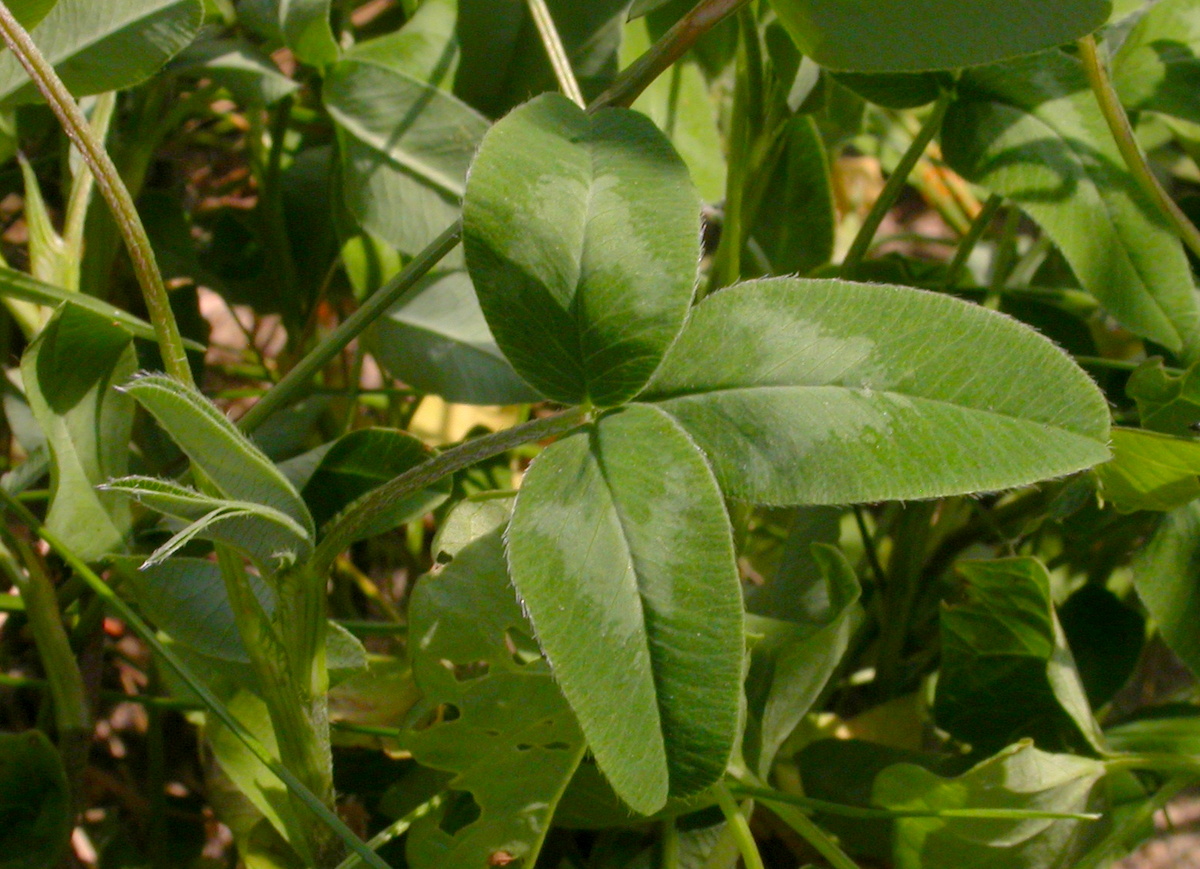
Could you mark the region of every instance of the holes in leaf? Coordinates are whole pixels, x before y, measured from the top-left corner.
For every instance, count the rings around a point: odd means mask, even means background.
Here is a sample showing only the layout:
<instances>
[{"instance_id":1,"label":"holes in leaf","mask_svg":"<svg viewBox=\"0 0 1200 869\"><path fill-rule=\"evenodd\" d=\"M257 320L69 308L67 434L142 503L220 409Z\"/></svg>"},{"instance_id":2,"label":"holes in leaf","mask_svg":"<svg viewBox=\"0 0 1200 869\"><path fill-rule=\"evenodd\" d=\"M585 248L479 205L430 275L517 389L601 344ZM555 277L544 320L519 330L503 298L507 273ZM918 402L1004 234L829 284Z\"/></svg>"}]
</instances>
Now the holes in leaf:
<instances>
[{"instance_id":1,"label":"holes in leaf","mask_svg":"<svg viewBox=\"0 0 1200 869\"><path fill-rule=\"evenodd\" d=\"M443 704L431 710L419 719L412 727L413 731L423 732L440 723L453 721L461 717L461 712L458 707L452 704Z\"/></svg>"},{"instance_id":2,"label":"holes in leaf","mask_svg":"<svg viewBox=\"0 0 1200 869\"><path fill-rule=\"evenodd\" d=\"M441 551L435 556L434 563L439 566L445 566L449 564L454 560L454 556L452 554L445 551Z\"/></svg>"},{"instance_id":3,"label":"holes in leaf","mask_svg":"<svg viewBox=\"0 0 1200 869\"><path fill-rule=\"evenodd\" d=\"M516 745L516 749L520 752L525 752L530 750L534 747L530 744L525 743L521 743Z\"/></svg>"},{"instance_id":4,"label":"holes in leaf","mask_svg":"<svg viewBox=\"0 0 1200 869\"><path fill-rule=\"evenodd\" d=\"M517 666L525 666L541 659L541 652L535 640L520 630L510 627L505 632L505 645Z\"/></svg>"},{"instance_id":5,"label":"holes in leaf","mask_svg":"<svg viewBox=\"0 0 1200 869\"><path fill-rule=\"evenodd\" d=\"M570 747L567 743L559 741L544 744L543 748L550 751L566 751L570 749Z\"/></svg>"},{"instance_id":6,"label":"holes in leaf","mask_svg":"<svg viewBox=\"0 0 1200 869\"><path fill-rule=\"evenodd\" d=\"M483 811L470 792L450 790L447 795L444 812L438 826L441 830L452 837L468 826L478 820Z\"/></svg>"},{"instance_id":7,"label":"holes in leaf","mask_svg":"<svg viewBox=\"0 0 1200 869\"><path fill-rule=\"evenodd\" d=\"M491 665L486 661L479 661L462 664L458 664L443 658L439 663L454 675L457 682L466 682L487 676Z\"/></svg>"}]
</instances>

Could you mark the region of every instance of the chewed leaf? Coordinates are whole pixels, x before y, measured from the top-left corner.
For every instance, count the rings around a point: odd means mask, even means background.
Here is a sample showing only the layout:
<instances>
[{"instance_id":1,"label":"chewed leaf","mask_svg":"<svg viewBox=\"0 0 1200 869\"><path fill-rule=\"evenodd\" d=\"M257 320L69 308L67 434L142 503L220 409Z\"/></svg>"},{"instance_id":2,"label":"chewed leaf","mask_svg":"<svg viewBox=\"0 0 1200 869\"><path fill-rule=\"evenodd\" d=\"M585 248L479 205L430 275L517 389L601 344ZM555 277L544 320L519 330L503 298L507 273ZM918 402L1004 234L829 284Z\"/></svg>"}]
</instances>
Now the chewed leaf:
<instances>
[{"instance_id":1,"label":"chewed leaf","mask_svg":"<svg viewBox=\"0 0 1200 869\"><path fill-rule=\"evenodd\" d=\"M707 454L726 493L767 504L838 504L926 498L1015 487L1087 468L1108 458L1109 412L1104 396L1068 356L1039 334L1010 318L949 297L907 288L829 280L772 279L739 285L714 294L696 307L685 329L641 400L651 401L677 420Z\"/></svg>"},{"instance_id":2,"label":"chewed leaf","mask_svg":"<svg viewBox=\"0 0 1200 869\"><path fill-rule=\"evenodd\" d=\"M1105 773L1104 763L1088 758L1043 752L1024 742L1007 748L957 778L945 778L912 763L898 763L880 772L874 783L873 802L886 808L911 811L938 811L999 809L1088 814L1100 804L1097 784ZM893 844L897 869L957 869L961 867L1072 866L1088 844L1092 821L1065 818L1055 819L1035 816L1027 818L910 818L897 821Z\"/></svg>"},{"instance_id":3,"label":"chewed leaf","mask_svg":"<svg viewBox=\"0 0 1200 869\"><path fill-rule=\"evenodd\" d=\"M272 571L307 557L312 551L312 535L291 517L275 509L256 503L215 498L169 481L134 476L111 481L100 488L128 496L159 512L191 523L158 549L146 562L146 567L160 563L196 538L229 544L251 556L260 566Z\"/></svg>"},{"instance_id":4,"label":"chewed leaf","mask_svg":"<svg viewBox=\"0 0 1200 869\"><path fill-rule=\"evenodd\" d=\"M449 806L413 826L406 855L413 869L440 869L452 866L486 866L491 855L501 851L532 867L558 801L584 753L585 742L569 707L544 661L535 653L527 658L513 640L533 633L508 582L502 536L512 501L491 500L477 503L465 502L449 515L441 530L434 549L451 563L417 582L410 607L411 655L414 678L424 695L405 732L405 746L422 765L455 774L450 786L463 799L480 809L475 822L454 827L446 816Z\"/></svg>"},{"instance_id":5,"label":"chewed leaf","mask_svg":"<svg viewBox=\"0 0 1200 869\"><path fill-rule=\"evenodd\" d=\"M313 522L303 500L280 470L201 394L164 375L144 374L135 379L123 388L148 410L208 479L229 499L263 505L285 514L303 528L310 539L313 534Z\"/></svg>"}]
</instances>

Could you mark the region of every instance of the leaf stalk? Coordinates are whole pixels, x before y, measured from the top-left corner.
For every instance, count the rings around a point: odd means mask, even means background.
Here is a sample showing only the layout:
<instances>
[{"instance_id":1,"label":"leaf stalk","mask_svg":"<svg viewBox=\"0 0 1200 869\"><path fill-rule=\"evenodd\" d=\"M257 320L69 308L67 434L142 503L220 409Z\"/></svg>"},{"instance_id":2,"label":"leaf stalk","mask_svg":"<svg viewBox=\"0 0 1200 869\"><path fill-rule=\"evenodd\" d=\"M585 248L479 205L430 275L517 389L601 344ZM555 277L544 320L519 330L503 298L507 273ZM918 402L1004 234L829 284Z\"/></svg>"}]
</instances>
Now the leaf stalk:
<instances>
[{"instance_id":1,"label":"leaf stalk","mask_svg":"<svg viewBox=\"0 0 1200 869\"><path fill-rule=\"evenodd\" d=\"M587 104L573 71L569 57L545 0L527 0L527 6L537 28L562 92L580 107L586 109Z\"/></svg>"},{"instance_id":2,"label":"leaf stalk","mask_svg":"<svg viewBox=\"0 0 1200 869\"><path fill-rule=\"evenodd\" d=\"M889 177L880 195L873 205L844 259L841 269L842 278L853 279L863 262L883 221L898 199L916 166L941 128L942 122L953 98L951 91L943 91L930 114L893 172Z\"/></svg>"},{"instance_id":3,"label":"leaf stalk","mask_svg":"<svg viewBox=\"0 0 1200 869\"><path fill-rule=\"evenodd\" d=\"M567 433L591 421L593 411L578 407L555 416L533 421L463 443L414 468L358 499L324 528L321 541L312 559L313 571L319 577L327 574L338 554L370 527L381 510L402 499L480 461L509 451L524 444Z\"/></svg>"},{"instance_id":4,"label":"leaf stalk","mask_svg":"<svg viewBox=\"0 0 1200 869\"><path fill-rule=\"evenodd\" d=\"M1101 57L1094 36L1089 35L1078 42L1078 49L1091 86L1101 111L1127 167L1143 191L1157 208L1170 226L1194 254L1200 258L1200 231L1188 218L1166 191L1150 167L1146 156L1137 140L1134 129L1111 80L1106 64Z\"/></svg>"},{"instance_id":5,"label":"leaf stalk","mask_svg":"<svg viewBox=\"0 0 1200 869\"><path fill-rule=\"evenodd\" d=\"M160 273L151 244L132 197L104 146L64 83L4 2L0 1L0 36L27 72L61 124L65 133L79 151L94 176L96 185L108 203L130 256L157 339L167 374L189 385L193 384L182 337L170 305L168 294Z\"/></svg>"}]
</instances>

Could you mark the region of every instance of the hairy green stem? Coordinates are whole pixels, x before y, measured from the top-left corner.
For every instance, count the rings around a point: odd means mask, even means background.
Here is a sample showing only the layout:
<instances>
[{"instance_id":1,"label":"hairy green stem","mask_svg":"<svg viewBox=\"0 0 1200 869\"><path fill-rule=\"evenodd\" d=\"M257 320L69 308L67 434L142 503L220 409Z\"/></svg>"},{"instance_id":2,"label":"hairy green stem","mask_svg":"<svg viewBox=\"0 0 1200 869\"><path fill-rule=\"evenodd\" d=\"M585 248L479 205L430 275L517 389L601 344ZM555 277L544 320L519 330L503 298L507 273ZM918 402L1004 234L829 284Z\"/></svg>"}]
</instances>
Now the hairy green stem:
<instances>
[{"instance_id":1,"label":"hairy green stem","mask_svg":"<svg viewBox=\"0 0 1200 869\"><path fill-rule=\"evenodd\" d=\"M561 90L564 94L581 108L586 108L586 102L571 65L570 60L550 11L544 0L527 0L527 6L536 26Z\"/></svg>"},{"instance_id":2,"label":"hairy green stem","mask_svg":"<svg viewBox=\"0 0 1200 869\"><path fill-rule=\"evenodd\" d=\"M895 204L917 164L939 131L953 97L949 91L944 91L913 141L888 179L880 195L874 203L843 262L841 272L842 278L853 279L864 260L885 217Z\"/></svg>"},{"instance_id":3,"label":"hairy green stem","mask_svg":"<svg viewBox=\"0 0 1200 869\"><path fill-rule=\"evenodd\" d=\"M441 454L375 489L353 503L322 530L322 539L312 560L313 570L318 577L326 575L338 554L373 524L379 513L397 501L433 484L453 473L527 443L566 433L590 421L591 411L584 408L574 408L559 415L530 422L483 437L470 440Z\"/></svg>"},{"instance_id":4,"label":"hairy green stem","mask_svg":"<svg viewBox=\"0 0 1200 869\"><path fill-rule=\"evenodd\" d=\"M274 758L262 744L228 709L170 648L161 642L153 629L101 578L19 501L0 486L0 502L36 534L43 539L107 606L169 667L212 714L269 770L296 796L318 821L328 826L343 843L374 869L391 869L388 865L351 831L348 826L290 770Z\"/></svg>"},{"instance_id":5,"label":"hairy green stem","mask_svg":"<svg viewBox=\"0 0 1200 869\"><path fill-rule=\"evenodd\" d=\"M1200 256L1200 232L1169 195L1152 171L1136 137L1133 127L1114 87L1105 63L1101 58L1095 38L1090 35L1078 41L1078 48L1092 89L1101 111L1128 168L1143 191L1162 214L1172 228L1195 255Z\"/></svg>"},{"instance_id":6,"label":"hairy green stem","mask_svg":"<svg viewBox=\"0 0 1200 869\"><path fill-rule=\"evenodd\" d=\"M751 0L702 0L695 7L675 24L659 41L618 76L617 80L590 105L591 111L606 106L629 106L660 75L691 49L699 39L727 17L748 4Z\"/></svg>"},{"instance_id":7,"label":"hairy green stem","mask_svg":"<svg viewBox=\"0 0 1200 869\"><path fill-rule=\"evenodd\" d=\"M712 792L715 797L738 847L745 869L766 869L756 844L746 816L737 804L724 781L720 781L713 787Z\"/></svg>"},{"instance_id":8,"label":"hairy green stem","mask_svg":"<svg viewBox=\"0 0 1200 869\"><path fill-rule=\"evenodd\" d=\"M305 670L294 665L286 637L271 621L253 593L241 556L227 547L217 548L218 561L239 634L247 651L257 687L265 703L284 765L298 776L308 789L328 806L333 807L332 762L327 731L314 724L312 706L299 681L305 678ZM320 857L330 851L329 831L320 825L305 824L302 810L297 818L287 817L295 822L290 832L294 844L309 864L316 866L329 865ZM292 800L302 809L302 801L293 793ZM282 587L278 607L285 606Z\"/></svg>"},{"instance_id":9,"label":"hairy green stem","mask_svg":"<svg viewBox=\"0 0 1200 869\"><path fill-rule=\"evenodd\" d=\"M67 88L4 2L0 2L0 36L26 71L60 122L67 136L78 149L94 176L96 185L108 203L129 253L156 335L167 373L186 384L193 384L184 346L150 242L134 202L115 165Z\"/></svg>"}]
</instances>

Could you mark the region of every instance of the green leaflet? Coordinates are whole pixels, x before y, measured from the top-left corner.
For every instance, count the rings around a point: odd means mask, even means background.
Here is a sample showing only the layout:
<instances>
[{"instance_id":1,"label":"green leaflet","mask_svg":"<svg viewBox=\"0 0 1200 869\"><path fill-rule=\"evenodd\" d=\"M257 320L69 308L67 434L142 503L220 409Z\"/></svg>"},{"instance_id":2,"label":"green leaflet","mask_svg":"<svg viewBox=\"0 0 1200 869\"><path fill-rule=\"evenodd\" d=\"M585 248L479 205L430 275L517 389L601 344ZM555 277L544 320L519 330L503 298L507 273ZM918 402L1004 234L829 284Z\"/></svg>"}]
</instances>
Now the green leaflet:
<instances>
[{"instance_id":1,"label":"green leaflet","mask_svg":"<svg viewBox=\"0 0 1200 869\"><path fill-rule=\"evenodd\" d=\"M139 608L157 628L165 632L177 643L208 658L249 664L249 658L237 629L220 569L214 561L180 556L158 564L144 566L139 558L124 557L115 561L122 582L127 585ZM252 576L250 584L256 598L267 613L274 608L274 593L261 577Z\"/></svg>"},{"instance_id":2,"label":"green leaflet","mask_svg":"<svg viewBox=\"0 0 1200 869\"><path fill-rule=\"evenodd\" d=\"M1173 375L1166 370L1161 357L1146 360L1130 377L1125 392L1136 401L1143 428L1180 437L1194 437L1200 433L1197 428L1200 423L1200 367L1193 366L1181 375Z\"/></svg>"},{"instance_id":3,"label":"green leaflet","mask_svg":"<svg viewBox=\"0 0 1200 869\"><path fill-rule=\"evenodd\" d=\"M516 373L500 351L483 316L473 285L465 271L434 272L416 287L413 293L376 322L369 334L372 353L389 372L416 390L441 396L449 402L480 405L507 405L537 401L538 395Z\"/></svg>"},{"instance_id":4,"label":"green leaflet","mask_svg":"<svg viewBox=\"0 0 1200 869\"><path fill-rule=\"evenodd\" d=\"M277 18L286 43L302 61L315 66L322 66L335 62L340 52L331 25L331 0L275 0Z\"/></svg>"},{"instance_id":5,"label":"green leaflet","mask_svg":"<svg viewBox=\"0 0 1200 869\"><path fill-rule=\"evenodd\" d=\"M959 84L959 98L952 105L943 124L942 142L947 162L965 177L1020 204L1043 228L1065 255L1083 288L1095 296L1115 318L1131 330L1187 357L1200 351L1200 311L1191 273L1180 241L1143 194L1123 162L1089 87L1081 63L1063 53L1051 52L1031 58L967 72Z\"/></svg>"},{"instance_id":6,"label":"green leaflet","mask_svg":"<svg viewBox=\"0 0 1200 869\"><path fill-rule=\"evenodd\" d=\"M73 814L70 789L58 752L45 734L38 730L30 730L23 733L0 733L0 816L5 819L0 828L0 869L41 869L58 864L67 846L71 831Z\"/></svg>"},{"instance_id":7,"label":"green leaflet","mask_svg":"<svg viewBox=\"0 0 1200 869\"><path fill-rule=\"evenodd\" d=\"M20 366L31 411L47 438L51 454L50 507L46 522L51 531L61 536L78 556L89 562L125 548L125 535L131 523L128 507L121 498L97 492L96 487L113 476L126 474L134 412L133 402L113 388L128 379L137 366L129 332L104 317L80 307L64 305L26 350Z\"/></svg>"},{"instance_id":8,"label":"green leaflet","mask_svg":"<svg viewBox=\"0 0 1200 869\"><path fill-rule=\"evenodd\" d=\"M914 72L976 66L1040 51L1080 38L1104 25L1112 8L1109 0L1055 0L1051 3L1000 0L773 0L771 4L802 52L829 69L868 72Z\"/></svg>"},{"instance_id":9,"label":"green leaflet","mask_svg":"<svg viewBox=\"0 0 1200 869\"><path fill-rule=\"evenodd\" d=\"M977 749L991 752L1026 736L1048 747L1100 748L1101 739L1054 608L1048 571L1035 558L1011 558L993 561L964 561L958 568L966 580L962 601L944 607L941 614L942 661L933 713L939 726Z\"/></svg>"},{"instance_id":10,"label":"green leaflet","mask_svg":"<svg viewBox=\"0 0 1200 869\"><path fill-rule=\"evenodd\" d=\"M455 82L455 94L491 118L499 118L534 95L557 89L557 84L525 0L459 0L458 38L463 52ZM618 50L630 0L547 0L547 4L586 99L592 99L611 82L617 71Z\"/></svg>"},{"instance_id":11,"label":"green leaflet","mask_svg":"<svg viewBox=\"0 0 1200 869\"><path fill-rule=\"evenodd\" d=\"M1164 752L1195 756L1200 754L1200 708L1193 705L1172 704L1149 712L1144 716L1111 728L1105 732L1106 741L1113 751L1124 752Z\"/></svg>"},{"instance_id":12,"label":"green leaflet","mask_svg":"<svg viewBox=\"0 0 1200 869\"><path fill-rule=\"evenodd\" d=\"M559 801L586 748L583 736L545 661L525 649L531 629L508 582L502 534L512 505L510 499L463 503L446 519L434 548L445 567L420 579L414 590L410 610L412 673L424 696L411 715L403 743L423 765L455 774L449 785L461 805L473 801L479 812L478 820L452 832L444 828L455 801L415 825L408 841L408 861L416 869L440 869L452 866L486 866L493 853L503 852L532 867Z\"/></svg>"},{"instance_id":13,"label":"green leaflet","mask_svg":"<svg viewBox=\"0 0 1200 869\"><path fill-rule=\"evenodd\" d=\"M1194 674L1200 674L1200 633L1196 629L1200 615L1200 584L1196 567L1200 560L1200 503L1194 502L1167 514L1150 542L1136 557L1133 564L1136 590L1166 643L1185 663Z\"/></svg>"},{"instance_id":14,"label":"green leaflet","mask_svg":"<svg viewBox=\"0 0 1200 869\"><path fill-rule=\"evenodd\" d=\"M239 39L207 39L194 43L179 54L167 71L194 79L208 78L226 88L245 106L272 105L299 89L299 84L281 72L268 57L249 43Z\"/></svg>"},{"instance_id":15,"label":"green leaflet","mask_svg":"<svg viewBox=\"0 0 1200 869\"><path fill-rule=\"evenodd\" d=\"M144 81L193 40L202 21L203 6L200 0L59 0L30 35L74 94L78 96L125 88ZM7 51L0 58L0 101L9 105L37 100L39 95L15 57Z\"/></svg>"},{"instance_id":16,"label":"green leaflet","mask_svg":"<svg viewBox=\"0 0 1200 869\"><path fill-rule=\"evenodd\" d=\"M1106 769L1102 762L1081 757L1041 752L1025 742L1009 747L960 776L948 779L913 764L898 764L885 769L874 781L873 802L883 807L902 810L999 809L1084 813L1095 810L1101 797L1094 792ZM1069 869L1087 844L1093 821L1043 818L1021 820L974 818L910 818L897 820L892 854L898 869Z\"/></svg>"},{"instance_id":17,"label":"green leaflet","mask_svg":"<svg viewBox=\"0 0 1200 869\"><path fill-rule=\"evenodd\" d=\"M685 167L660 131L644 116L618 108L589 115L562 96L544 95L515 111L490 130L472 167L464 209L464 243L469 270L496 341L520 375L546 396L563 403L611 406L627 401L645 385L680 328L694 294L699 240L699 204Z\"/></svg>"},{"instance_id":18,"label":"green leaflet","mask_svg":"<svg viewBox=\"0 0 1200 869\"><path fill-rule=\"evenodd\" d=\"M486 119L455 98L407 70L403 56L382 63L379 52L366 52L369 43L331 69L323 86L325 104L337 124L347 206L361 224L393 246L410 255L420 251L458 217L468 168L488 125Z\"/></svg>"},{"instance_id":19,"label":"green leaflet","mask_svg":"<svg viewBox=\"0 0 1200 869\"><path fill-rule=\"evenodd\" d=\"M386 67L442 89L450 88L458 64L459 52L456 32L458 0L424 0L402 27L395 32L359 43L346 53L345 59Z\"/></svg>"},{"instance_id":20,"label":"green leaflet","mask_svg":"<svg viewBox=\"0 0 1200 869\"><path fill-rule=\"evenodd\" d=\"M581 725L599 765L619 796L638 813L652 814L669 798L686 797L706 789L725 771L737 728L743 647L743 611L729 525L720 489L695 445L668 416L651 407L632 406L601 418L597 423L552 445L533 462L520 491L507 537L510 573L557 679Z\"/></svg>"},{"instance_id":21,"label":"green leaflet","mask_svg":"<svg viewBox=\"0 0 1200 869\"><path fill-rule=\"evenodd\" d=\"M758 774L765 779L780 747L811 708L844 655L864 613L858 603L861 589L853 568L837 547L817 543L812 545L812 556L820 570L820 577L802 594L805 620L785 621L757 616L748 617L747 630L750 636L763 635L752 647L750 671L747 677L747 705L751 719L747 723L747 739Z\"/></svg>"},{"instance_id":22,"label":"green leaflet","mask_svg":"<svg viewBox=\"0 0 1200 869\"><path fill-rule=\"evenodd\" d=\"M1169 511L1185 505L1200 495L1200 442L1138 429L1116 428L1112 432L1112 460L1098 467L1096 472L1100 480L1103 496L1122 512L1142 510Z\"/></svg>"},{"instance_id":23,"label":"green leaflet","mask_svg":"<svg viewBox=\"0 0 1200 869\"><path fill-rule=\"evenodd\" d=\"M718 292L697 306L669 356L640 400L651 401L675 418L706 452L726 493L764 504L837 504L923 498L1017 486L1083 469L1106 459L1109 424L1107 404L1085 373L1044 337L1008 318L948 297L905 288L825 280L774 279L747 283Z\"/></svg>"},{"instance_id":24,"label":"green leaflet","mask_svg":"<svg viewBox=\"0 0 1200 869\"><path fill-rule=\"evenodd\" d=\"M1162 112L1200 124L1200 109L1195 98L1200 82L1200 10L1192 0L1160 0L1149 8L1127 37L1112 62L1113 82L1125 106L1130 109Z\"/></svg>"},{"instance_id":25,"label":"green leaflet","mask_svg":"<svg viewBox=\"0 0 1200 869\"><path fill-rule=\"evenodd\" d=\"M161 563L193 539L198 538L228 544L251 556L261 568L271 573L306 559L312 552L312 534L285 513L256 503L216 498L166 480L133 476L111 480L102 487L103 491L119 493L135 500L153 510L191 523L150 556L146 565Z\"/></svg>"},{"instance_id":26,"label":"green leaflet","mask_svg":"<svg viewBox=\"0 0 1200 869\"><path fill-rule=\"evenodd\" d=\"M278 468L224 417L216 407L199 393L163 375L145 374L134 379L123 388L149 411L207 478L229 499L266 505L290 517L312 537L313 522L302 499Z\"/></svg>"}]
</instances>

